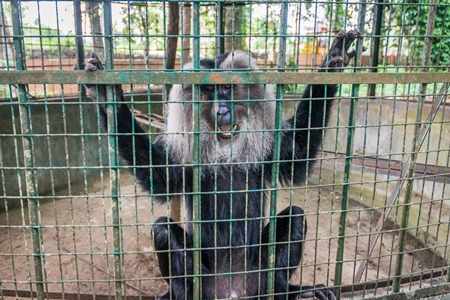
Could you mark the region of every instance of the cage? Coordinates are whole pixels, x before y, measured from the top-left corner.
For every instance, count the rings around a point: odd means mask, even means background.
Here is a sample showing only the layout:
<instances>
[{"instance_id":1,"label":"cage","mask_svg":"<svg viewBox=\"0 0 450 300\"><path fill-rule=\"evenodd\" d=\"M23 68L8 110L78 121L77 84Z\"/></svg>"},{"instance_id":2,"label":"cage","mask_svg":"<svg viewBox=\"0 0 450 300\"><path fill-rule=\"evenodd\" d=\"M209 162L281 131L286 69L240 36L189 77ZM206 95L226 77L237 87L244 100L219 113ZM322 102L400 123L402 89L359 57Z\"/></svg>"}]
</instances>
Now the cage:
<instances>
[{"instance_id":1,"label":"cage","mask_svg":"<svg viewBox=\"0 0 450 300\"><path fill-rule=\"evenodd\" d=\"M231 299L292 299L296 297L385 299L429 297L449 293L449 168L450 146L448 96L450 57L449 1L439 1L290 1L0 1L0 298L75 299Z\"/></svg>"}]
</instances>

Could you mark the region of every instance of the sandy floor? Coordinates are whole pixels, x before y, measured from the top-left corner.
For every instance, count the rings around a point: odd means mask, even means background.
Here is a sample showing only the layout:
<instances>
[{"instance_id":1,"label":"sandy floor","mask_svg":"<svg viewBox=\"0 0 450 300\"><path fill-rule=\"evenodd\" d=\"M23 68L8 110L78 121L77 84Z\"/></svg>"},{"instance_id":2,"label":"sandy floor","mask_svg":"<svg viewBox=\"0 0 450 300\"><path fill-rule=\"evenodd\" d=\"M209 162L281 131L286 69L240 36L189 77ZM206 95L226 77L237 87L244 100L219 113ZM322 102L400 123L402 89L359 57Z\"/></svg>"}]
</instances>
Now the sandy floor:
<instances>
[{"instance_id":1,"label":"sandy floor","mask_svg":"<svg viewBox=\"0 0 450 300\"><path fill-rule=\"evenodd\" d=\"M89 183L89 196L63 197L57 201L47 200L42 202L40 208L40 215L42 226L42 243L41 250L44 254L44 277L48 291L105 294L114 294L114 256L111 205L109 194L109 181ZM150 236L151 224L158 216L170 214L170 206L154 206L148 196L141 192L130 175L123 173L121 177L121 189L120 206L124 255L121 268L127 284L125 292L129 295L158 295L166 289L164 282L158 278L160 274ZM308 232L305 250L301 267L292 278L293 283L305 285L320 284L333 285L339 222L340 196L327 189L300 188L292 191L280 191L279 210L292 203L304 208L307 214ZM32 255L32 243L29 229L22 226L29 224L27 208L0 213L0 276L2 288L30 290L30 279L34 280L34 263ZM343 284L351 284L353 275L359 264L359 260L366 251L372 219L378 220L372 214L371 210L360 207L354 202L350 202L345 243L345 259L343 271ZM396 259L392 254L396 248L396 238L392 232L386 232L378 242L363 280L374 280L392 277ZM433 266L435 257L427 251L412 251L404 258L403 267L406 274ZM410 237L407 249L411 250L421 248Z\"/></svg>"}]
</instances>

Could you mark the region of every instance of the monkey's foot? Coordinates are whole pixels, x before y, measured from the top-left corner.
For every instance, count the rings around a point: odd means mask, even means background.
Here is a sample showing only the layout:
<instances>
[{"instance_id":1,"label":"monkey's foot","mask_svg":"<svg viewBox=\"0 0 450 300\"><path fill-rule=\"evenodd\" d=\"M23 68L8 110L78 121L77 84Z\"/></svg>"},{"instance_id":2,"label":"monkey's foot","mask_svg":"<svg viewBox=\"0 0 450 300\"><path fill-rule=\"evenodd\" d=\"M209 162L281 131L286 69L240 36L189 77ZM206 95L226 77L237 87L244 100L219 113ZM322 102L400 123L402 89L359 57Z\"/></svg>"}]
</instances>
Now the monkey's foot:
<instances>
[{"instance_id":1,"label":"monkey's foot","mask_svg":"<svg viewBox=\"0 0 450 300\"><path fill-rule=\"evenodd\" d=\"M297 299L306 298L314 298L314 297L320 300L337 300L337 299L332 290L327 287L323 285L317 285L313 287L302 287L302 292L298 295Z\"/></svg>"},{"instance_id":2,"label":"monkey's foot","mask_svg":"<svg viewBox=\"0 0 450 300\"><path fill-rule=\"evenodd\" d=\"M332 44L329 50L326 58L321 68L327 68L329 71L340 72L348 65L351 59L355 56L356 52L355 50L348 52L348 50L353 42L358 38L362 38L362 35L358 32L354 30L347 31L349 32L340 31L337 35ZM367 50L363 46L363 51Z\"/></svg>"}]
</instances>

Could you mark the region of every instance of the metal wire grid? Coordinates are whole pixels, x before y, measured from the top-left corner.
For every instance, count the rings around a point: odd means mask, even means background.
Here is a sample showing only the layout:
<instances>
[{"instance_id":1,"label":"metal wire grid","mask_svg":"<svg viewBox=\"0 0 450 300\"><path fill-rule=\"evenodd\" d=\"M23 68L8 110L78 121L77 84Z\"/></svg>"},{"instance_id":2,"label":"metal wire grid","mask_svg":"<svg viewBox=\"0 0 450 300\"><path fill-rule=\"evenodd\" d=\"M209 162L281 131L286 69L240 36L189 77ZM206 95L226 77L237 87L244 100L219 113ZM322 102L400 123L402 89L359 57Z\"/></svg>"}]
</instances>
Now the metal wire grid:
<instances>
[{"instance_id":1,"label":"metal wire grid","mask_svg":"<svg viewBox=\"0 0 450 300\"><path fill-rule=\"evenodd\" d=\"M107 134L100 132L98 116L82 98L70 98L71 89L64 84L89 82L108 83L132 83L129 106L153 113L162 102L147 82L163 84L188 83L196 84L226 82L277 84L277 99L281 99L286 89L294 100L277 101L278 117L299 99L302 89L299 83L350 83L341 89L335 121L328 126L323 155L304 188L280 188L272 181L270 216L275 216L281 192L292 203L296 203L298 195L305 195L302 204L317 231L306 238L315 250L308 250L297 283L305 284L324 283L335 286L338 295L341 291L357 296L394 295L400 291L400 283L407 283L406 289L420 288L416 296L442 292L448 290L448 192L446 188L449 156L448 125L449 119L447 106L449 74L441 71L449 66L445 59L430 64L427 42L434 36L434 46L444 49L449 36L446 26L432 28L437 3L393 3L391 7L405 8L416 4L429 11L427 32L413 38L425 41L423 60L412 59L414 41L405 47L401 41L411 38L407 31L393 32L394 12L377 13L385 6L380 2L330 3L358 11L357 18L344 17L344 24L354 23L374 49L378 41L384 42L384 58L378 74L371 74L367 65L356 62L355 73L336 74L223 72L219 73L173 73L138 71L134 69L133 47L129 44L128 70L92 76L81 71L66 71L60 58L55 72L44 61L44 50L40 56L43 72L28 71L24 58L33 45L44 46L43 11L37 10L38 32L27 37L22 29L26 3L40 5L44 2L1 1L2 25L9 19L11 32L2 26L4 46L13 38L14 53L6 47L5 71L0 73L0 83L5 85L9 96L1 106L6 125L0 132L0 161L4 209L1 220L2 297L34 296L40 299L53 297L72 298L151 298L162 291L149 232L159 210L139 189L134 180L127 184L127 197L120 190L121 178L130 181L119 162L115 141L115 127L112 120ZM278 32L269 30L269 24L260 32L249 32L250 39L262 39L267 41L262 50L269 54L269 41L272 37L278 60L271 63L264 57L262 67L269 71L290 69L301 72L298 57L292 67L283 53L300 55L300 48L289 49L289 39L299 44L304 29L299 19L312 9L293 2L237 2L225 8L225 2L192 2L192 58L195 69L199 69L200 55L222 53L226 36L221 22L216 22L213 33L203 34L201 26L209 13L218 17L229 9L233 17L241 6L249 7L249 22L255 21L256 8L265 7L266 21L279 20ZM117 3L101 2L106 69L115 69L113 48L117 49L115 41L137 36L129 31L121 34L114 30L113 8ZM84 57L83 40L95 37L83 31L81 9L86 3L74 2L74 37L64 36L59 30L56 34L57 42L48 46L61 56L64 38L74 38L78 57ZM129 15L133 3L143 4L143 12L158 11L162 32L140 34L147 42L154 38L165 44L165 25L168 21L166 3L134 1L123 6ZM365 255L377 235L377 230L382 233L369 257L375 271L374 279L366 268L362 274L363 280L376 283L350 287L354 279L346 274L345 265L353 276L362 268ZM42 84L43 100L30 99L30 83ZM394 48L392 40L398 41L397 61L390 66L386 55ZM47 88L50 84L59 87L61 98L55 101ZM203 39L220 46L201 52ZM175 204L169 203L161 209L168 216L177 208ZM144 84L145 95L138 97L134 84ZM315 14L313 33L304 36L319 39ZM313 278L304 278L307 267L313 267ZM316 14L320 6L328 3L311 3ZM327 260L320 260L317 253L326 251ZM441 10L448 11L449 3L439 3ZM384 227L376 226L380 214L387 214L380 223ZM369 32L366 17L375 23ZM320 236L318 230L324 227L327 234ZM387 261L389 270L383 274L383 266ZM66 1L57 1L55 7L65 5ZM368 66L379 66L372 58ZM409 257L411 262L406 269L403 265ZM314 69L314 56L312 60L309 69ZM375 87L376 94L370 94L371 87ZM322 207L313 204L318 198ZM198 239L193 248L200 249ZM198 268L193 276L201 275ZM181 19L186 12L180 9ZM329 41L333 35L324 35ZM110 102L110 112L115 104Z\"/></svg>"}]
</instances>

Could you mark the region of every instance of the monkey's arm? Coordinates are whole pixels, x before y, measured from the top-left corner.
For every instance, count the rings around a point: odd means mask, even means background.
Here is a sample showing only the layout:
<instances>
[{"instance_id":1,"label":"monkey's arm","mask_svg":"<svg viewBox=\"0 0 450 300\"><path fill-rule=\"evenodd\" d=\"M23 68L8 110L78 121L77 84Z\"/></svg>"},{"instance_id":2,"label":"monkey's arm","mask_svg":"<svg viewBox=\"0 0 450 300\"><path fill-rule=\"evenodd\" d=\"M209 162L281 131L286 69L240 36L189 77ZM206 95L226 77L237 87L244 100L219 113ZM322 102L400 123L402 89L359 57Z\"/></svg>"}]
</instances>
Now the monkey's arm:
<instances>
[{"instance_id":1,"label":"monkey's arm","mask_svg":"<svg viewBox=\"0 0 450 300\"><path fill-rule=\"evenodd\" d=\"M141 128L133 116L125 102L124 94L121 85L115 85L114 90L115 96L118 102L116 112L117 139L119 152L122 159L130 166L142 188L153 194L164 194L168 192L166 187L170 184L170 189L174 191L178 178L182 178L181 173L181 168L173 166L170 158L166 153L166 147L161 143L156 142L151 144L148 138L148 134ZM106 131L108 127L108 119L106 105L106 85L90 85L86 85L90 98L95 100L98 105L103 129ZM89 71L97 71L103 69L101 62L93 52L85 69Z\"/></svg>"},{"instance_id":2,"label":"monkey's arm","mask_svg":"<svg viewBox=\"0 0 450 300\"><path fill-rule=\"evenodd\" d=\"M331 109L337 89L337 84L329 84L327 85L308 85L298 106L295 116L288 120L291 125L293 130L289 130L284 132L281 148L281 160L286 161L280 164L280 178L282 182L287 183L293 181L295 185L302 183L306 176L307 170L313 165L314 161L309 159L315 158L321 145L325 127L328 125ZM339 32L332 44L322 65L318 72L341 72L355 55L355 50L348 52L349 48L355 39L362 36L357 32L353 30L346 33L343 31ZM292 164L294 164L294 168L292 170Z\"/></svg>"}]
</instances>

